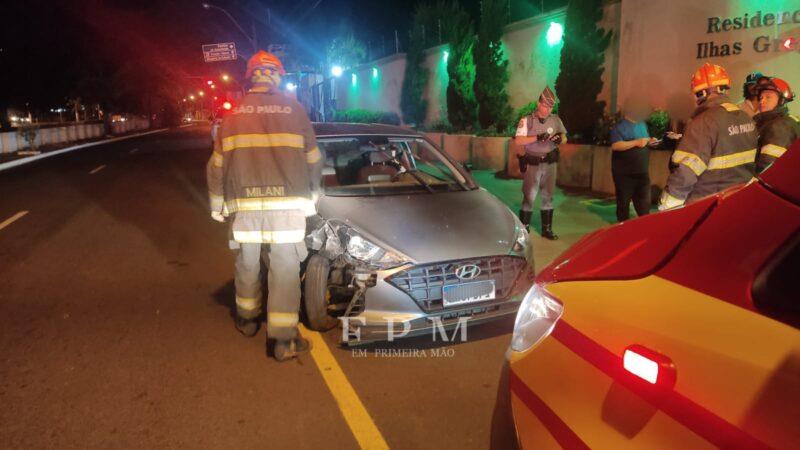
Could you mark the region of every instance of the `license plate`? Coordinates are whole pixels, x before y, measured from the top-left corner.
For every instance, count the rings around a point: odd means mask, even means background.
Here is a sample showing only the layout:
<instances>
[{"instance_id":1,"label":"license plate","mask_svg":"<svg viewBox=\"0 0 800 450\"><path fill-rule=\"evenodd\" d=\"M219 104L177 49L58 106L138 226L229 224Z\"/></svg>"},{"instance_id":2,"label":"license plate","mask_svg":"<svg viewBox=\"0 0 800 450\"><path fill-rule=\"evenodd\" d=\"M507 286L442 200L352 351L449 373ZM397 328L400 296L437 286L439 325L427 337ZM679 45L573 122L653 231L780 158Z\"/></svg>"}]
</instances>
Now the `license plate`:
<instances>
[{"instance_id":1,"label":"license plate","mask_svg":"<svg viewBox=\"0 0 800 450\"><path fill-rule=\"evenodd\" d=\"M490 300L495 299L496 293L495 280L484 281L472 282L446 286L443 287L443 306L450 306Z\"/></svg>"}]
</instances>

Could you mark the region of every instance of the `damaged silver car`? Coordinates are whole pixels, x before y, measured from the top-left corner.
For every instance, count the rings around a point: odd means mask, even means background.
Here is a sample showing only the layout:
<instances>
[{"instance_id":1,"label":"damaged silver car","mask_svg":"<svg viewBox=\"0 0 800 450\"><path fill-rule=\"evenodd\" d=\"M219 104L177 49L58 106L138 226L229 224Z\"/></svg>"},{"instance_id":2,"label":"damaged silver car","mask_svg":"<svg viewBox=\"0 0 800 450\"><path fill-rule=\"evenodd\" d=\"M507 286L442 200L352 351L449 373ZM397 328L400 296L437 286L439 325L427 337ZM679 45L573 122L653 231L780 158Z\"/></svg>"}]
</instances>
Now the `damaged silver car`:
<instances>
[{"instance_id":1,"label":"damaged silver car","mask_svg":"<svg viewBox=\"0 0 800 450\"><path fill-rule=\"evenodd\" d=\"M466 321L469 326L516 313L519 303L532 284L533 268L525 258L529 235L515 215L499 200L475 183L468 171L419 133L398 126L321 123L315 125L319 146L325 157L323 176L324 193L318 204L319 217L311 221L307 242L312 254L307 262L304 277L304 305L309 324L315 330L326 330L346 321L343 343L352 345L451 329Z\"/></svg>"}]
</instances>

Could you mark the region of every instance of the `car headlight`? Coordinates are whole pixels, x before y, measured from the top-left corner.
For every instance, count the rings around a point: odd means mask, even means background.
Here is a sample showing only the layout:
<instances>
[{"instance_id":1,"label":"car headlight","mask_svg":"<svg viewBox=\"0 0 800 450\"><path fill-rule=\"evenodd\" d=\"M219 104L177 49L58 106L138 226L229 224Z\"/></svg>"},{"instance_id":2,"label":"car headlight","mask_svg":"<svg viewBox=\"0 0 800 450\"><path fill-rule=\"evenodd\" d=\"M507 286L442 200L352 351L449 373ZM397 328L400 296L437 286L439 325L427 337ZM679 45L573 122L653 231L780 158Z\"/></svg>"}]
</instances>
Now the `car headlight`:
<instances>
[{"instance_id":1,"label":"car headlight","mask_svg":"<svg viewBox=\"0 0 800 450\"><path fill-rule=\"evenodd\" d=\"M526 229L518 226L516 230L515 242L511 250L516 253L524 253L528 245L529 235Z\"/></svg>"},{"instance_id":2,"label":"car headlight","mask_svg":"<svg viewBox=\"0 0 800 450\"><path fill-rule=\"evenodd\" d=\"M348 236L346 247L346 251L348 255L357 260L379 269L387 269L399 266L408 262L407 259L389 250L387 250L371 242L350 228L347 232Z\"/></svg>"},{"instance_id":3,"label":"car headlight","mask_svg":"<svg viewBox=\"0 0 800 450\"><path fill-rule=\"evenodd\" d=\"M556 323L562 315L564 308L561 302L548 296L540 285L534 284L524 298L517 313L511 344L511 349L518 352L523 352L538 344L551 333Z\"/></svg>"}]
</instances>

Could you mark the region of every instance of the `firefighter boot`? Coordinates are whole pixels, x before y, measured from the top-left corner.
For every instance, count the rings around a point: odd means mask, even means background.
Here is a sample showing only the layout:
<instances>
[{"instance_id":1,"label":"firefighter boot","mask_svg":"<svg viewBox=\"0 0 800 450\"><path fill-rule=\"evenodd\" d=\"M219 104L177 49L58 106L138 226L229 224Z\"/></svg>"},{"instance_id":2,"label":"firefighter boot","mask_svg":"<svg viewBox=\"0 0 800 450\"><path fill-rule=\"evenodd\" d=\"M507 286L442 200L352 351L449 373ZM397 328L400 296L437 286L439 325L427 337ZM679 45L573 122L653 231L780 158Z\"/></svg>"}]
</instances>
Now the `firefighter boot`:
<instances>
[{"instance_id":1,"label":"firefighter boot","mask_svg":"<svg viewBox=\"0 0 800 450\"><path fill-rule=\"evenodd\" d=\"M311 346L310 342L303 338L298 337L291 340L277 340L274 342L273 355L277 361L282 362L289 360L298 356L299 354L307 352L310 350Z\"/></svg>"},{"instance_id":2,"label":"firefighter boot","mask_svg":"<svg viewBox=\"0 0 800 450\"><path fill-rule=\"evenodd\" d=\"M519 218L522 223L525 227L527 231L530 231L530 222L532 213L529 211L520 210L519 213Z\"/></svg>"},{"instance_id":3,"label":"firefighter boot","mask_svg":"<svg viewBox=\"0 0 800 450\"><path fill-rule=\"evenodd\" d=\"M237 314L235 318L235 325L237 330L243 335L247 337L252 337L256 335L260 327L259 321L254 318L252 319L243 318Z\"/></svg>"},{"instance_id":4,"label":"firefighter boot","mask_svg":"<svg viewBox=\"0 0 800 450\"><path fill-rule=\"evenodd\" d=\"M552 209L548 210L541 210L542 233L542 237L543 237L549 240L557 240L558 236L554 234L552 229L553 211Z\"/></svg>"}]
</instances>

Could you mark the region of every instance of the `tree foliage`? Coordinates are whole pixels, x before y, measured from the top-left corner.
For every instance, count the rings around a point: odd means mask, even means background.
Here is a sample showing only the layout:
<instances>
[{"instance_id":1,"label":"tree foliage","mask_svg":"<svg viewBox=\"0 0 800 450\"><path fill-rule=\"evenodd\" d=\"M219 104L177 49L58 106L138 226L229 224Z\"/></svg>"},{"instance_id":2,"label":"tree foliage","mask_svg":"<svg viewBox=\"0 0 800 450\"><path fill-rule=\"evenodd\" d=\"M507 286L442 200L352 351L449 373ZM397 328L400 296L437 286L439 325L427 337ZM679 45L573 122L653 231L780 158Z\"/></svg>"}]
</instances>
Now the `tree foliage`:
<instances>
[{"instance_id":1,"label":"tree foliage","mask_svg":"<svg viewBox=\"0 0 800 450\"><path fill-rule=\"evenodd\" d=\"M475 72L474 91L478 107L478 120L482 129L494 128L498 130L505 130L509 125L512 110L508 103L508 95L506 91L506 86L509 78L508 67L508 61L504 54L501 40L504 30L507 4L502 0L483 0L477 41L474 47Z\"/></svg>"},{"instance_id":2,"label":"tree foliage","mask_svg":"<svg viewBox=\"0 0 800 450\"><path fill-rule=\"evenodd\" d=\"M447 63L447 70L449 81L446 93L448 120L457 130L470 131L475 127L477 120L477 104L474 91L475 69L473 54L472 50L476 40L474 33L474 28L472 19L462 6L456 0L451 0L442 10L444 15L441 17L443 32L446 37L449 55Z\"/></svg>"},{"instance_id":3,"label":"tree foliage","mask_svg":"<svg viewBox=\"0 0 800 450\"><path fill-rule=\"evenodd\" d=\"M404 123L419 124L424 122L427 111L427 102L423 97L429 71L423 66L424 60L425 40L425 30L428 25L433 14L433 8L426 4L419 4L414 11L410 33L409 46L406 56L406 65L401 94L400 105Z\"/></svg>"},{"instance_id":4,"label":"tree foliage","mask_svg":"<svg viewBox=\"0 0 800 450\"><path fill-rule=\"evenodd\" d=\"M606 31L596 25L603 15L603 0L570 0L567 10L565 24L564 45L561 52L560 71L555 87L561 104L560 115L570 133L580 135L581 140L589 140L595 125L603 113L605 102L596 100L602 88L602 80L604 53L611 40L611 31Z\"/></svg>"},{"instance_id":5,"label":"tree foliage","mask_svg":"<svg viewBox=\"0 0 800 450\"><path fill-rule=\"evenodd\" d=\"M364 43L356 38L352 32L346 32L333 39L326 50L326 57L328 66L339 65L345 68L352 68L364 62L365 61L367 52Z\"/></svg>"}]
</instances>

